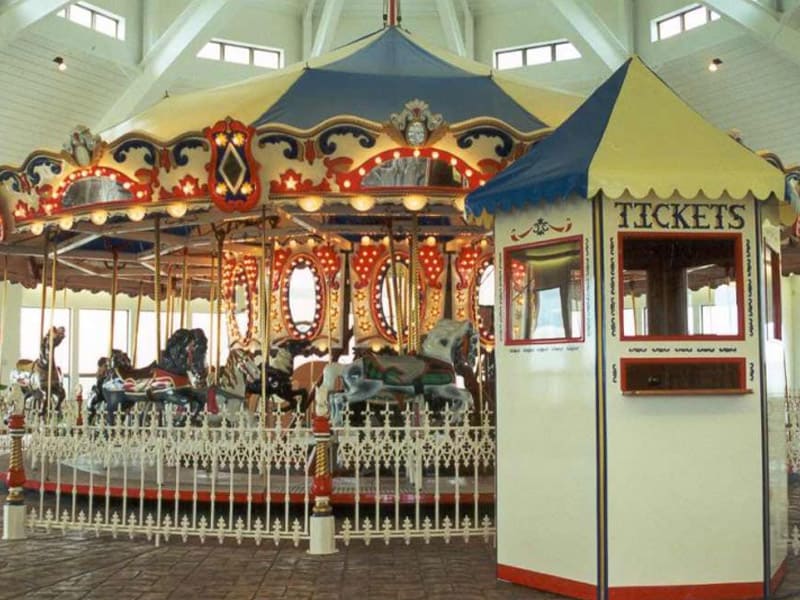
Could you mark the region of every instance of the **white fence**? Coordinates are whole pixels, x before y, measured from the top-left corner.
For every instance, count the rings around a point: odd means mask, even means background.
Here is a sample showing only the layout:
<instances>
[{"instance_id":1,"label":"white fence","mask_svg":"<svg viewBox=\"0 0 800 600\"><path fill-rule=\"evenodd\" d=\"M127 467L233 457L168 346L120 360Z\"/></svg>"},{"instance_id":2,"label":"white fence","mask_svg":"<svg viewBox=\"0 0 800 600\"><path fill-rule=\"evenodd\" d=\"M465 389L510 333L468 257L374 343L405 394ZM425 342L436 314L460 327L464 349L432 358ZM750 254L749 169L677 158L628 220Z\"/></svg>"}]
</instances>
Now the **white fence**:
<instances>
[{"instance_id":1,"label":"white fence","mask_svg":"<svg viewBox=\"0 0 800 600\"><path fill-rule=\"evenodd\" d=\"M28 500L28 528L147 538L157 544L174 539L225 540L264 542L287 540L297 545L310 539L314 437L302 415L252 415L243 412L226 419L204 414L200 426L176 426L173 415L135 409L106 423L106 415L99 415L95 424L76 424L76 413L43 421L33 410L27 414L24 453L28 490L37 495L35 503ZM489 412L469 417L480 424L451 424L452 415L408 410L404 412L364 413L362 425L354 425L355 415L346 414L346 422L333 430L332 456L336 537L341 542L401 539L475 539L494 540L493 512L495 439Z\"/></svg>"}]
</instances>

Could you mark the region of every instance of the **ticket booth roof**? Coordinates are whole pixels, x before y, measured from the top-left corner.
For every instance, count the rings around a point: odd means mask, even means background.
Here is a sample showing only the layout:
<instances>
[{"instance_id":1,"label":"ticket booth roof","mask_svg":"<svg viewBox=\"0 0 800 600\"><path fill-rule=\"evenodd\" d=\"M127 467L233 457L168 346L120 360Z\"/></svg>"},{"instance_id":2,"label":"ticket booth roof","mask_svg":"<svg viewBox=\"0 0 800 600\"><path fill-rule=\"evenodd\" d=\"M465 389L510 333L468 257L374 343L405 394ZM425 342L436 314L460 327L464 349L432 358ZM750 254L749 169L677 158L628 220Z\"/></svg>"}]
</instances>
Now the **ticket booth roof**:
<instances>
[{"instance_id":1,"label":"ticket booth roof","mask_svg":"<svg viewBox=\"0 0 800 600\"><path fill-rule=\"evenodd\" d=\"M709 123L683 101L674 91L637 57L632 57L605 82L549 137L533 147L531 151L467 198L467 210L472 215L494 214L545 201L552 201L575 194L583 198L592 198L599 193L614 200L625 194L641 199L653 194L664 200L676 195L687 200L701 195L712 200L724 195L738 200L750 194L759 199L786 197L784 174L743 145Z\"/></svg>"}]
</instances>

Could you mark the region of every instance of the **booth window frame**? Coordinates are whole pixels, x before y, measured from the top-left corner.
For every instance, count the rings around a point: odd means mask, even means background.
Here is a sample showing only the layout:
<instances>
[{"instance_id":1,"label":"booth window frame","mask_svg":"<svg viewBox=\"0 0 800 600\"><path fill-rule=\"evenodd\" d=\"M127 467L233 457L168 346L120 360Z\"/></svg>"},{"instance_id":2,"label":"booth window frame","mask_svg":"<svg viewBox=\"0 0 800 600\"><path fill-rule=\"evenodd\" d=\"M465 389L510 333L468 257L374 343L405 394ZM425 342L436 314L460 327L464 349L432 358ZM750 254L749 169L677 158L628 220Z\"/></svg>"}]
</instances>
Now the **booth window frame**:
<instances>
[{"instance_id":1,"label":"booth window frame","mask_svg":"<svg viewBox=\"0 0 800 600\"><path fill-rule=\"evenodd\" d=\"M619 275L617 285L617 293L620 300L617 308L620 325L620 339L624 341L637 342L660 341L678 341L683 342L706 341L743 341L745 337L745 317L744 290L746 283L744 274L742 234L738 232L722 233L680 233L671 231L655 232L629 231L618 231L617 239ZM637 335L626 333L624 325L625 293L625 278L624 241L633 238L667 239L698 240L707 240L712 239L733 241L734 247L735 275L732 280L736 283L737 334L695 334L673 335Z\"/></svg>"},{"instance_id":2,"label":"booth window frame","mask_svg":"<svg viewBox=\"0 0 800 600\"><path fill-rule=\"evenodd\" d=\"M746 374L746 359L742 357L711 357L635 358L624 357L620 359L620 390L625 395L672 395L676 396L687 395L711 395L744 394L753 392L747 387ZM660 387L656 386L652 388L634 387L630 384L629 368L639 366L643 367L652 366L652 374L666 374L666 370L674 367L678 368L684 365L688 368L700 369L711 368L719 368L723 364L736 370L737 383L736 387L699 387L695 386L681 387Z\"/></svg>"},{"instance_id":3,"label":"booth window frame","mask_svg":"<svg viewBox=\"0 0 800 600\"><path fill-rule=\"evenodd\" d=\"M504 319L505 330L504 335L505 346L584 343L586 333L586 294L585 285L586 281L584 239L583 235L556 238L527 244L508 246L503 249L503 293L505 314ZM512 254L523 250L538 247L552 246L570 243L574 243L578 251L578 280L574 285L580 292L580 335L573 337L543 338L525 338L515 339L511 336L512 326L512 311L509 305L513 298L512 287L513 270L511 266Z\"/></svg>"}]
</instances>

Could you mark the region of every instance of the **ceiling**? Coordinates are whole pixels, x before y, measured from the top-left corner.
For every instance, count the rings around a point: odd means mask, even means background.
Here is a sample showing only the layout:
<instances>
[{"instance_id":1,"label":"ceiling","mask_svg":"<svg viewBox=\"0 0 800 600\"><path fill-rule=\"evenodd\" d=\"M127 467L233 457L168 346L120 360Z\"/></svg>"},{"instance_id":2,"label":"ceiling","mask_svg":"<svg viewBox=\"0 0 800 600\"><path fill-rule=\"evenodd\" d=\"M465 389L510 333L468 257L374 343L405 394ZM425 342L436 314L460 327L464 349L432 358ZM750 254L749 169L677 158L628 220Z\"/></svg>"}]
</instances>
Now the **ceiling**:
<instances>
[{"instance_id":1,"label":"ceiling","mask_svg":"<svg viewBox=\"0 0 800 600\"><path fill-rule=\"evenodd\" d=\"M91 4L126 18L126 41L117 41L53 16L67 2L56 0L0 0L0 164L19 165L34 148L59 149L74 125L83 124L99 131L165 96L225 84L263 73L261 69L195 59L196 50L213 37L285 49L286 65L306 59L314 49L329 49L381 27L384 0L93 0ZM651 42L649 32L653 18L691 4L686 0L400 0L404 26L422 38L490 64L493 49L565 38L576 44L583 56L579 60L517 69L514 74L545 85L589 94L629 53L636 52L692 106L721 129L739 129L746 145L775 152L788 164L800 162L800 14L799 1L709 0L708 5L721 5L722 20L663 42ZM722 57L723 67L712 75L706 68L711 57ZM56 55L67 58L68 71L59 72L52 61Z\"/></svg>"}]
</instances>

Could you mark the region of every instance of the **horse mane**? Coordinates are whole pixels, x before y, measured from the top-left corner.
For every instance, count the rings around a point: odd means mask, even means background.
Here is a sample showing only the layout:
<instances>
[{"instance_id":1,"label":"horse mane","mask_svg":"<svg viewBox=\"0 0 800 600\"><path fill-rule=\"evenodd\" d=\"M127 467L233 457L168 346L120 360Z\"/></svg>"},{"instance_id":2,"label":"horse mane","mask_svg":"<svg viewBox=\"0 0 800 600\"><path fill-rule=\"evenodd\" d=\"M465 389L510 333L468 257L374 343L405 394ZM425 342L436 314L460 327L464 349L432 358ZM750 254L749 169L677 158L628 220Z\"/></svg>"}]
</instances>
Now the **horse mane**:
<instances>
[{"instance_id":1,"label":"horse mane","mask_svg":"<svg viewBox=\"0 0 800 600\"><path fill-rule=\"evenodd\" d=\"M158 367L172 373L181 374L185 374L189 369L187 349L193 341L195 345L194 354L196 363L202 360L204 364L207 351L207 339L202 329L197 328L193 329L189 329L181 328L174 331L168 340L165 348L162 352L160 361Z\"/></svg>"}]
</instances>

